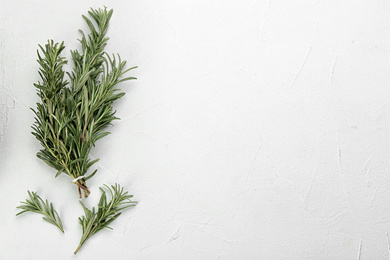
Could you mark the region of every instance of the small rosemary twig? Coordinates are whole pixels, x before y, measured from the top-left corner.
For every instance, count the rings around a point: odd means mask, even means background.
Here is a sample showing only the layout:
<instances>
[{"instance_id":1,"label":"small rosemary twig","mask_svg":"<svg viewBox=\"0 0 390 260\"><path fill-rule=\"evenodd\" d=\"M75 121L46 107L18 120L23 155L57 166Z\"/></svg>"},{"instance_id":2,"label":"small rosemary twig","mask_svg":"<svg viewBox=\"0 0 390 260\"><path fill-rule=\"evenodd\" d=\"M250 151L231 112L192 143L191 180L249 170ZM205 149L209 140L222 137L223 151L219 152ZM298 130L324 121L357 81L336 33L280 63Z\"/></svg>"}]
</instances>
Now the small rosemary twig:
<instances>
[{"instance_id":1,"label":"small rosemary twig","mask_svg":"<svg viewBox=\"0 0 390 260\"><path fill-rule=\"evenodd\" d=\"M49 203L46 199L46 201L43 200L34 192L27 191L31 200L21 201L21 203L25 205L23 205L16 207L23 210L15 215L17 216L26 212L32 212L44 215L43 220L44 220L57 227L64 233L62 222L58 214L54 209L52 203Z\"/></svg>"},{"instance_id":2,"label":"small rosemary twig","mask_svg":"<svg viewBox=\"0 0 390 260\"><path fill-rule=\"evenodd\" d=\"M107 200L106 191L101 188L100 189L102 193L100 200L98 204L98 209L96 213L94 207L91 211L80 201L85 213L85 215L79 218L79 222L82 227L83 233L79 245L73 254L76 254L88 238L95 234L104 228L113 229L108 226L111 222L118 218L121 213L121 211L129 207L135 206L137 202L129 199L133 197L133 195L129 195L127 191L124 192L123 188L121 188L119 184L111 185L111 188L106 185L104 186L110 191L111 199L108 203Z\"/></svg>"}]
</instances>

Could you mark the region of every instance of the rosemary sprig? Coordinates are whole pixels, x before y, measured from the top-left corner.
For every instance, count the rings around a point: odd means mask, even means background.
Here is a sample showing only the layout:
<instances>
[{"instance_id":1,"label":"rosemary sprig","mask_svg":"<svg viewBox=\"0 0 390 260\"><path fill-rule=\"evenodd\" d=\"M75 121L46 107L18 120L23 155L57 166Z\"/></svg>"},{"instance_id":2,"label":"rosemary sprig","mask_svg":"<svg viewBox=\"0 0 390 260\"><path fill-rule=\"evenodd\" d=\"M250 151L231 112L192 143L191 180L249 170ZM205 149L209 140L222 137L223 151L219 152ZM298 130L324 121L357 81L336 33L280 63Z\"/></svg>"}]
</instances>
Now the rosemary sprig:
<instances>
[{"instance_id":1,"label":"rosemary sprig","mask_svg":"<svg viewBox=\"0 0 390 260\"><path fill-rule=\"evenodd\" d=\"M113 11L105 9L91 9L88 13L92 19L82 15L90 30L90 34L86 36L80 29L82 36L80 40L82 53L75 50L71 52L74 68L71 73L67 73L70 79L70 86L68 81L64 79L64 72L63 67L67 62L65 58L61 57L61 53L64 49L64 43L55 43L51 40L43 47L39 45L38 62L40 66L39 73L42 81L35 85L41 100L34 111L35 115L35 121L32 134L38 139L43 148L36 155L50 166L57 170L56 178L61 172L69 175L78 187L80 198L82 189L86 198L90 192L85 182L94 175L97 170L87 176L86 175L90 167L100 159L90 161L89 154L91 149L98 140L110 133L103 130L117 118L111 104L125 94L115 87L118 83L135 78L131 77L123 78L124 74L135 67L124 70L126 62L121 60L119 55L115 56L110 56L103 51L109 38L105 36Z\"/></svg>"},{"instance_id":2,"label":"rosemary sprig","mask_svg":"<svg viewBox=\"0 0 390 260\"><path fill-rule=\"evenodd\" d=\"M80 201L86 215L79 217L79 222L82 227L83 233L78 247L73 254L76 254L87 239L98 232L104 228L113 229L107 225L109 224L121 215L121 211L129 207L135 206L137 202L129 199L133 197L133 195L129 195L127 191L124 192L123 188L121 188L119 184L115 184L115 186L111 184L111 188L106 185L104 185L109 191L111 196L111 200L107 203L107 198L105 190L100 187L102 193L98 205L98 209L96 213L94 207L91 211Z\"/></svg>"},{"instance_id":3,"label":"rosemary sprig","mask_svg":"<svg viewBox=\"0 0 390 260\"><path fill-rule=\"evenodd\" d=\"M23 205L16 207L23 210L15 215L17 216L26 212L33 212L44 215L43 220L44 220L57 227L64 233L62 222L58 214L54 209L52 203L49 203L47 200L45 201L38 196L35 192L32 192L28 191L28 194L30 198L30 200L22 201L20 202L25 205Z\"/></svg>"}]
</instances>

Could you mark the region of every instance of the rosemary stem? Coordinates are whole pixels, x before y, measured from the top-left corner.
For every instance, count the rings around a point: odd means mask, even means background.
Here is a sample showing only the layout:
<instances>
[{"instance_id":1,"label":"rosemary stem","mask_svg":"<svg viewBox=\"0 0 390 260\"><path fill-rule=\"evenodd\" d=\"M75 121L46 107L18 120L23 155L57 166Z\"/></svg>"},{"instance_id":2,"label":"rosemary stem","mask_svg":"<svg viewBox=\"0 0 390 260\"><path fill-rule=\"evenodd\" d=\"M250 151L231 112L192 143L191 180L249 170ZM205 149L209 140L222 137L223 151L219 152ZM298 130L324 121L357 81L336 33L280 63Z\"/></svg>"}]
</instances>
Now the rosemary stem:
<instances>
[{"instance_id":1,"label":"rosemary stem","mask_svg":"<svg viewBox=\"0 0 390 260\"><path fill-rule=\"evenodd\" d=\"M75 249L74 254L78 254L77 253L81 247L82 245L82 243L80 243L76 250Z\"/></svg>"}]
</instances>

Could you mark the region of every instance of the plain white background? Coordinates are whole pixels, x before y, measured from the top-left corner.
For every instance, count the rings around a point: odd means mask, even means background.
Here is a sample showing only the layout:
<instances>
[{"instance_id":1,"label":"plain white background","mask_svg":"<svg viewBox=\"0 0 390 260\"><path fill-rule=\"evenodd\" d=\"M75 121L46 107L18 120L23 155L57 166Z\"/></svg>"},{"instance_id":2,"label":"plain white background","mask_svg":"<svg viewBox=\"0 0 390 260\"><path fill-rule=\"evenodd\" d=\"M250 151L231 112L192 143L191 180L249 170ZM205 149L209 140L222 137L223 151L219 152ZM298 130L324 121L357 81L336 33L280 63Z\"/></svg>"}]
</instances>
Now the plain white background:
<instances>
[{"instance_id":1,"label":"plain white background","mask_svg":"<svg viewBox=\"0 0 390 260\"><path fill-rule=\"evenodd\" d=\"M390 2L386 0L358 0L166 1L131 0L113 1L60 1L0 0L0 259L389 259L390 201L389 183L390 123ZM34 119L31 109L38 100L33 83L38 81L36 57L37 45L52 39L65 42L67 59L70 50L78 47L78 29L88 29L81 17L91 7L105 6L115 9L109 30L108 53L119 53L129 66L140 66L130 74L139 79L120 85L127 95L114 105L121 120L108 129L112 134L98 142L90 156L100 159L97 175L89 181L92 193L84 202L90 207L95 206L100 195L98 186L118 182L133 194L140 205L125 212L112 225L113 231L105 230L90 238L77 255L73 255L82 233L76 217L83 215L76 188L64 174L54 179L55 171L34 156L40 147L30 132ZM52 201L63 219L65 235L32 213L15 217L18 202L27 198L27 190L33 190Z\"/></svg>"}]
</instances>

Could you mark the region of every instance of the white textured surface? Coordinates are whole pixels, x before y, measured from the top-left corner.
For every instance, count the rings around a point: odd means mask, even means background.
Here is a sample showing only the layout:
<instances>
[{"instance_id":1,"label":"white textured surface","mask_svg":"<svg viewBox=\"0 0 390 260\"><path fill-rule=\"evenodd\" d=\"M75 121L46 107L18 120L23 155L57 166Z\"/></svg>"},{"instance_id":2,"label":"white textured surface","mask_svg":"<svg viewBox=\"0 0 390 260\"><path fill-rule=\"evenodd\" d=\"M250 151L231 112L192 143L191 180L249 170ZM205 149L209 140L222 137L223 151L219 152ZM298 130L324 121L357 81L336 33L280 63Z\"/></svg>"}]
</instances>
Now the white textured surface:
<instances>
[{"instance_id":1,"label":"white textured surface","mask_svg":"<svg viewBox=\"0 0 390 260\"><path fill-rule=\"evenodd\" d=\"M390 132L390 1L374 0L169 1L130 0L107 3L103 1L12 1L0 0L0 7L0 205L0 259L389 259L390 203L389 175ZM100 141L91 155L101 158L98 174L89 182L93 192L86 202L90 207L96 204L99 194L98 185L117 182L129 189L139 202L138 206L126 212L113 224L114 230L102 231L87 242L77 256L72 256L82 234L76 218L82 214L75 187L65 175L54 180L55 171L34 157L40 146L30 133L33 115L29 109L38 100L32 83L38 81L36 57L37 43L44 44L47 38L66 42L67 52L77 46L78 28L86 29L81 16L90 6L100 7L105 4L115 9L109 33L108 52L118 52L131 66L138 65L139 69L132 74L140 79L122 85L128 94L115 105L122 120L109 129L113 134ZM14 217L19 200L25 200L28 188L53 201L64 221L65 235L33 215Z\"/></svg>"}]
</instances>

